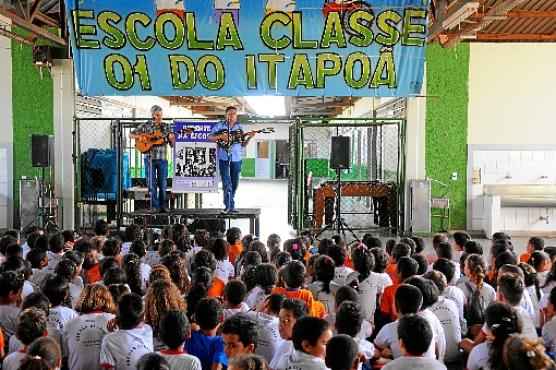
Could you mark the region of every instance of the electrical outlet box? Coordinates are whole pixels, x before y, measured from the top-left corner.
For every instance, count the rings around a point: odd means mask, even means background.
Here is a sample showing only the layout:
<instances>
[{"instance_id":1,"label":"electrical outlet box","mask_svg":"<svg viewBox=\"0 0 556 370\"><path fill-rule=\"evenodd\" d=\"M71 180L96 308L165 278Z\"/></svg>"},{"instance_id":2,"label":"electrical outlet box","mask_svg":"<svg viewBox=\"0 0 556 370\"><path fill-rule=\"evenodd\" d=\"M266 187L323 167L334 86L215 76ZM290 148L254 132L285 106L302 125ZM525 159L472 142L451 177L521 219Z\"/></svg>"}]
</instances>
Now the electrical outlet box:
<instances>
[{"instance_id":1,"label":"electrical outlet box","mask_svg":"<svg viewBox=\"0 0 556 370\"><path fill-rule=\"evenodd\" d=\"M451 176L451 180L453 181L457 181L458 179L458 174L457 172L453 172Z\"/></svg>"}]
</instances>

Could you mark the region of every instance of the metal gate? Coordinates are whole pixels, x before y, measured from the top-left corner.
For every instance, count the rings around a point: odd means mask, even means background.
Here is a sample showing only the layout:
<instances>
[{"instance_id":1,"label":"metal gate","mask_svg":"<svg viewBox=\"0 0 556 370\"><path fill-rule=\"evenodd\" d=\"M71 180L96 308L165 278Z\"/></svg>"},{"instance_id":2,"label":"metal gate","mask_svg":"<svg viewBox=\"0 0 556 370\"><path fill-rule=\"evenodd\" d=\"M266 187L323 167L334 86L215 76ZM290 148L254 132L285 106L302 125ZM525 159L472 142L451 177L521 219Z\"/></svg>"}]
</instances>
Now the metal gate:
<instances>
[{"instance_id":1,"label":"metal gate","mask_svg":"<svg viewBox=\"0 0 556 370\"><path fill-rule=\"evenodd\" d=\"M306 119L298 118L290 129L290 168L288 213L290 217L290 222L297 230L306 229L318 229L326 223L316 219L315 199L321 190L327 187L337 189L333 184L337 179L336 171L329 167L332 136L347 136L351 138L351 169L341 171L341 183L354 188L365 188L373 195L375 187L384 186L394 193L388 205L388 215L386 219L378 214L387 211L377 201L376 196L343 196L347 191L342 186L341 211L344 219L349 226L357 230L377 230L384 234L395 234L403 229L403 192L405 180L405 120L396 118L386 118ZM325 215L329 222L333 208L327 201Z\"/></svg>"}]
</instances>

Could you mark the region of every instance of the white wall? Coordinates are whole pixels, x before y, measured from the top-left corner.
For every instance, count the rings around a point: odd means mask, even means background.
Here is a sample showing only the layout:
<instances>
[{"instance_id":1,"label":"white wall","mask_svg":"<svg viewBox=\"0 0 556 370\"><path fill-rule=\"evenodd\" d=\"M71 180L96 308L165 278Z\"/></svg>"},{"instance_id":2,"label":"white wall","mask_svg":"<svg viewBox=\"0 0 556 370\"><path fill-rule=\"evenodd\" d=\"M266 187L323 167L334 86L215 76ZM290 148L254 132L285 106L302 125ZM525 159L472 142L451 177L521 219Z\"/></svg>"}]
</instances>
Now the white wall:
<instances>
[{"instance_id":1,"label":"white wall","mask_svg":"<svg viewBox=\"0 0 556 370\"><path fill-rule=\"evenodd\" d=\"M556 44L526 43L490 44L472 43L470 53L469 94L469 117L468 144L556 144L556 75L555 71L556 51Z\"/></svg>"},{"instance_id":2,"label":"white wall","mask_svg":"<svg viewBox=\"0 0 556 370\"><path fill-rule=\"evenodd\" d=\"M12 99L12 68L11 39L0 35L0 78L2 82L0 85L0 112L2 112L2 119L0 119L0 146L0 229L12 227L13 203L13 196L14 190L13 183L13 122ZM0 16L0 24L5 25L10 25L10 20Z\"/></svg>"}]
</instances>

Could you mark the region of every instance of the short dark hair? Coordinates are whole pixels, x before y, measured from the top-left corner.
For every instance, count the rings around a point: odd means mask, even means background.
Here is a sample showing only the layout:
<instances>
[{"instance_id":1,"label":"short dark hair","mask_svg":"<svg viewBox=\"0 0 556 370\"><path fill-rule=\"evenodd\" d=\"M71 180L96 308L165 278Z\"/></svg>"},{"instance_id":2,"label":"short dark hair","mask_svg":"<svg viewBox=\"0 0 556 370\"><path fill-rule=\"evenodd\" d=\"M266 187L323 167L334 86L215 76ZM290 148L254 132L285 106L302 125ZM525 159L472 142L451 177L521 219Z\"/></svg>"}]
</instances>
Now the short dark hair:
<instances>
[{"instance_id":1,"label":"short dark hair","mask_svg":"<svg viewBox=\"0 0 556 370\"><path fill-rule=\"evenodd\" d=\"M190 328L189 321L185 312L179 311L170 311L163 315L160 321L158 335L162 342L170 349L175 349L181 346L185 341L187 339Z\"/></svg>"},{"instance_id":2,"label":"short dark hair","mask_svg":"<svg viewBox=\"0 0 556 370\"><path fill-rule=\"evenodd\" d=\"M42 310L48 317L50 309L50 302L46 296L41 292L33 292L26 296L23 301L21 308L23 310L33 307Z\"/></svg>"},{"instance_id":3,"label":"short dark hair","mask_svg":"<svg viewBox=\"0 0 556 370\"><path fill-rule=\"evenodd\" d=\"M228 106L227 108L226 106L225 113L227 113L232 110L238 111L236 110L238 109L234 106Z\"/></svg>"},{"instance_id":4,"label":"short dark hair","mask_svg":"<svg viewBox=\"0 0 556 370\"><path fill-rule=\"evenodd\" d=\"M382 249L383 245L383 244L380 238L378 238L370 234L365 234L362 239L362 243L369 249L377 247Z\"/></svg>"},{"instance_id":5,"label":"short dark hair","mask_svg":"<svg viewBox=\"0 0 556 370\"><path fill-rule=\"evenodd\" d=\"M510 305L515 306L519 304L522 298L525 287L523 282L519 276L512 274L503 274L498 277L497 283L499 292L502 293L506 300Z\"/></svg>"},{"instance_id":6,"label":"short dark hair","mask_svg":"<svg viewBox=\"0 0 556 370\"><path fill-rule=\"evenodd\" d=\"M401 318L398 323L398 336L408 354L420 356L428 350L433 338L432 330L429 323L423 318L417 315L409 315Z\"/></svg>"},{"instance_id":7,"label":"short dark hair","mask_svg":"<svg viewBox=\"0 0 556 370\"><path fill-rule=\"evenodd\" d=\"M63 249L64 243L64 239L61 233L58 232L51 235L50 235L48 243L49 245L49 250L53 252L54 253L60 253Z\"/></svg>"},{"instance_id":8,"label":"short dark hair","mask_svg":"<svg viewBox=\"0 0 556 370\"><path fill-rule=\"evenodd\" d=\"M139 295L135 293L126 293L121 296L118 305L118 313L117 317L118 323L120 328L126 330L132 329L138 326L144 319L144 307L143 298Z\"/></svg>"},{"instance_id":9,"label":"short dark hair","mask_svg":"<svg viewBox=\"0 0 556 370\"><path fill-rule=\"evenodd\" d=\"M476 254L483 255L483 248L481 244L478 241L474 240L468 240L465 244L463 248L465 253L470 254Z\"/></svg>"},{"instance_id":10,"label":"short dark hair","mask_svg":"<svg viewBox=\"0 0 556 370\"><path fill-rule=\"evenodd\" d=\"M130 224L132 225L128 225L125 229L125 241L128 242L133 242L139 239L141 235L141 229L139 225L135 224Z\"/></svg>"},{"instance_id":11,"label":"short dark hair","mask_svg":"<svg viewBox=\"0 0 556 370\"><path fill-rule=\"evenodd\" d=\"M398 311L401 315L414 314L418 313L420 311L423 301L423 297L421 291L416 287L412 285L406 284L400 284L396 290L395 297L395 303Z\"/></svg>"},{"instance_id":12,"label":"short dark hair","mask_svg":"<svg viewBox=\"0 0 556 370\"><path fill-rule=\"evenodd\" d=\"M286 298L282 295L278 294L271 294L265 299L268 305L268 309L274 314L278 314L280 310L285 299Z\"/></svg>"},{"instance_id":13,"label":"short dark hair","mask_svg":"<svg viewBox=\"0 0 556 370\"><path fill-rule=\"evenodd\" d=\"M10 271L5 271L0 274L0 297L8 297L9 294L14 293L21 292L24 284L24 278L23 274Z\"/></svg>"},{"instance_id":14,"label":"short dark hair","mask_svg":"<svg viewBox=\"0 0 556 370\"><path fill-rule=\"evenodd\" d=\"M17 243L12 243L7 246L5 252L5 256L6 258L15 257L22 257L23 253L23 250L21 246Z\"/></svg>"},{"instance_id":15,"label":"short dark hair","mask_svg":"<svg viewBox=\"0 0 556 370\"><path fill-rule=\"evenodd\" d=\"M359 273L359 281L365 280L370 274L373 270L375 266L375 259L374 255L368 248L363 245L360 245L352 250L351 256L353 264L354 269Z\"/></svg>"},{"instance_id":16,"label":"short dark hair","mask_svg":"<svg viewBox=\"0 0 556 370\"><path fill-rule=\"evenodd\" d=\"M447 235L442 233L437 233L439 234L435 234L432 240L433 246L433 248L435 251L439 243L444 242L448 242L449 240Z\"/></svg>"},{"instance_id":17,"label":"short dark hair","mask_svg":"<svg viewBox=\"0 0 556 370\"><path fill-rule=\"evenodd\" d=\"M298 319L307 315L308 314L308 310L306 305L304 301L297 299L284 299L280 308L285 310L290 311L295 318Z\"/></svg>"},{"instance_id":18,"label":"short dark hair","mask_svg":"<svg viewBox=\"0 0 556 370\"><path fill-rule=\"evenodd\" d=\"M216 259L220 261L225 260L228 256L228 243L225 239L218 238L212 243L211 248L211 250L213 253Z\"/></svg>"},{"instance_id":19,"label":"short dark hair","mask_svg":"<svg viewBox=\"0 0 556 370\"><path fill-rule=\"evenodd\" d=\"M222 317L222 307L218 300L211 298L204 298L197 303L195 314L195 320L202 330L211 330L215 328L219 323Z\"/></svg>"},{"instance_id":20,"label":"short dark hair","mask_svg":"<svg viewBox=\"0 0 556 370\"><path fill-rule=\"evenodd\" d=\"M141 356L137 364L137 370L171 370L170 365L166 359L166 358L158 353L152 352L151 353L147 353Z\"/></svg>"},{"instance_id":21,"label":"short dark hair","mask_svg":"<svg viewBox=\"0 0 556 370\"><path fill-rule=\"evenodd\" d=\"M336 307L338 307L345 301L358 301L359 295L357 291L352 287L347 285L345 285L341 287L336 291L335 300Z\"/></svg>"},{"instance_id":22,"label":"short dark hair","mask_svg":"<svg viewBox=\"0 0 556 370\"><path fill-rule=\"evenodd\" d=\"M417 261L416 261L412 258L408 256L404 256L399 259L397 263L397 270L402 280L402 281L408 278L417 274L418 268L419 267Z\"/></svg>"},{"instance_id":23,"label":"short dark hair","mask_svg":"<svg viewBox=\"0 0 556 370\"><path fill-rule=\"evenodd\" d=\"M433 282L436 286L437 287L440 294L446 289L447 285L447 283L445 275L439 271L435 270L431 270L424 274L423 277Z\"/></svg>"},{"instance_id":24,"label":"short dark hair","mask_svg":"<svg viewBox=\"0 0 556 370\"><path fill-rule=\"evenodd\" d=\"M466 242L470 240L471 240L471 236L466 232L460 231L458 231L453 234L453 238L455 243L462 248L463 248Z\"/></svg>"},{"instance_id":25,"label":"short dark hair","mask_svg":"<svg viewBox=\"0 0 556 370\"><path fill-rule=\"evenodd\" d=\"M114 238L109 238L111 239L106 240L102 248L102 254L105 256L117 256L121 251L121 243L118 239Z\"/></svg>"},{"instance_id":26,"label":"short dark hair","mask_svg":"<svg viewBox=\"0 0 556 370\"><path fill-rule=\"evenodd\" d=\"M496 232L492 235L492 239L495 240L507 240L507 241L511 240L511 236L504 232Z\"/></svg>"},{"instance_id":27,"label":"short dark hair","mask_svg":"<svg viewBox=\"0 0 556 370\"><path fill-rule=\"evenodd\" d=\"M338 245L335 245L328 248L328 256L330 256L333 260L337 268L338 267L343 266L345 262L347 256L346 255L346 250L342 247Z\"/></svg>"},{"instance_id":28,"label":"short dark hair","mask_svg":"<svg viewBox=\"0 0 556 370\"><path fill-rule=\"evenodd\" d=\"M350 370L353 366L354 361L356 360L359 352L359 347L351 335L339 334L330 339L327 345L326 350L325 363L328 368L332 370Z\"/></svg>"},{"instance_id":29,"label":"short dark hair","mask_svg":"<svg viewBox=\"0 0 556 370\"><path fill-rule=\"evenodd\" d=\"M415 244L415 253L420 254L418 253L422 253L425 249L426 245L425 246L425 241L423 238L416 236L412 236L411 238Z\"/></svg>"},{"instance_id":30,"label":"short dark hair","mask_svg":"<svg viewBox=\"0 0 556 370\"><path fill-rule=\"evenodd\" d=\"M453 257L453 249L450 243L446 242L439 242L435 250L436 253L439 258L445 258L451 260Z\"/></svg>"},{"instance_id":31,"label":"short dark hair","mask_svg":"<svg viewBox=\"0 0 556 370\"><path fill-rule=\"evenodd\" d=\"M511 247L509 241L505 239L494 239L491 248L491 256L495 258L501 253L505 252L506 251L511 250Z\"/></svg>"},{"instance_id":32,"label":"short dark hair","mask_svg":"<svg viewBox=\"0 0 556 370\"><path fill-rule=\"evenodd\" d=\"M94 231L95 235L100 236L106 236L108 232L108 223L103 219L98 219L95 224Z\"/></svg>"},{"instance_id":33,"label":"short dark hair","mask_svg":"<svg viewBox=\"0 0 556 370\"><path fill-rule=\"evenodd\" d=\"M52 275L47 277L43 284L42 290L51 303L52 307L58 306L64 303L69 293L69 282L64 278L56 275Z\"/></svg>"},{"instance_id":34,"label":"short dark hair","mask_svg":"<svg viewBox=\"0 0 556 370\"><path fill-rule=\"evenodd\" d=\"M278 272L273 264L269 263L263 263L255 267L255 273L257 284L264 290L266 294L270 294L272 289L276 284L278 280Z\"/></svg>"},{"instance_id":35,"label":"short dark hair","mask_svg":"<svg viewBox=\"0 0 556 370\"><path fill-rule=\"evenodd\" d=\"M279 268L286 265L287 264L292 261L292 257L289 252L281 251L276 254L274 258L274 262L277 268Z\"/></svg>"},{"instance_id":36,"label":"short dark hair","mask_svg":"<svg viewBox=\"0 0 556 370\"><path fill-rule=\"evenodd\" d=\"M392 250L392 256L396 262L402 257L408 257L410 256L412 251L410 246L408 244L404 243L397 243Z\"/></svg>"},{"instance_id":37,"label":"short dark hair","mask_svg":"<svg viewBox=\"0 0 556 370\"><path fill-rule=\"evenodd\" d=\"M305 276L305 269L304 265L300 262L295 260L288 263L284 268L284 280L288 288L298 288L302 286L304 282Z\"/></svg>"},{"instance_id":38,"label":"short dark hair","mask_svg":"<svg viewBox=\"0 0 556 370\"><path fill-rule=\"evenodd\" d=\"M539 237L531 237L528 243L532 245L535 251L542 251L544 248L545 243L544 239L543 239Z\"/></svg>"},{"instance_id":39,"label":"short dark hair","mask_svg":"<svg viewBox=\"0 0 556 370\"><path fill-rule=\"evenodd\" d=\"M363 318L361 313L360 306L356 302L350 301L344 301L339 307L336 313L336 319L335 324L336 330L338 334L346 334L354 337L358 334L361 329Z\"/></svg>"},{"instance_id":40,"label":"short dark hair","mask_svg":"<svg viewBox=\"0 0 556 370\"><path fill-rule=\"evenodd\" d=\"M43 336L47 330L47 317L44 311L37 308L29 308L22 311L19 315L17 320L16 333L17 338L25 345L28 346L36 339Z\"/></svg>"},{"instance_id":41,"label":"short dark hair","mask_svg":"<svg viewBox=\"0 0 556 370\"><path fill-rule=\"evenodd\" d=\"M257 323L248 317L244 314L239 313L225 320L222 326L222 334L231 334L238 335L240 341L245 347L252 344L256 347L258 336Z\"/></svg>"},{"instance_id":42,"label":"short dark hair","mask_svg":"<svg viewBox=\"0 0 556 370\"><path fill-rule=\"evenodd\" d=\"M240 280L234 280L229 280L224 289L224 297L230 304L234 305L238 305L242 303L247 293L247 289L244 283Z\"/></svg>"},{"instance_id":43,"label":"short dark hair","mask_svg":"<svg viewBox=\"0 0 556 370\"><path fill-rule=\"evenodd\" d=\"M507 264L512 265L517 265L518 260L514 253L508 250L507 250L496 255L495 260L495 269L497 270L502 266Z\"/></svg>"},{"instance_id":44,"label":"short dark hair","mask_svg":"<svg viewBox=\"0 0 556 370\"><path fill-rule=\"evenodd\" d=\"M27 254L26 258L30 263L32 268L38 269L41 268L41 262L45 260L46 256L46 252L40 249L36 248L35 249L31 249Z\"/></svg>"},{"instance_id":45,"label":"short dark hair","mask_svg":"<svg viewBox=\"0 0 556 370\"><path fill-rule=\"evenodd\" d=\"M400 239L399 243L406 244L411 248L411 255L413 255L414 254L416 249L416 245L415 241L411 238L407 237L404 237Z\"/></svg>"},{"instance_id":46,"label":"short dark hair","mask_svg":"<svg viewBox=\"0 0 556 370\"><path fill-rule=\"evenodd\" d=\"M90 253L93 248L91 241L87 238L83 238L78 240L77 240L74 245L73 250L81 253L85 255L89 253Z\"/></svg>"},{"instance_id":47,"label":"short dark hair","mask_svg":"<svg viewBox=\"0 0 556 370\"><path fill-rule=\"evenodd\" d=\"M241 230L238 228L236 227L232 227L228 229L226 233L226 240L227 240L229 244L233 244L237 242L237 241L241 239Z\"/></svg>"},{"instance_id":48,"label":"short dark hair","mask_svg":"<svg viewBox=\"0 0 556 370\"><path fill-rule=\"evenodd\" d=\"M329 324L326 320L314 317L306 316L297 320L293 327L292 334L292 339L294 347L296 350L304 352L303 349L303 341L308 341L311 345L315 345L320 337L325 331L329 329Z\"/></svg>"},{"instance_id":49,"label":"short dark hair","mask_svg":"<svg viewBox=\"0 0 556 370\"><path fill-rule=\"evenodd\" d=\"M452 281L454 277L456 270L456 265L451 261L447 259L443 258L439 258L434 262L433 266L433 270L439 271L440 272L444 274L448 283Z\"/></svg>"},{"instance_id":50,"label":"short dark hair","mask_svg":"<svg viewBox=\"0 0 556 370\"><path fill-rule=\"evenodd\" d=\"M388 264L388 256L385 251L381 248L375 247L370 250L374 257L375 263L374 267L373 272L380 273L384 273L385 270Z\"/></svg>"},{"instance_id":51,"label":"short dark hair","mask_svg":"<svg viewBox=\"0 0 556 370\"><path fill-rule=\"evenodd\" d=\"M428 262L425 256L421 254L415 254L411 257L418 263L418 266L417 275L422 275L428 271L428 266L429 268Z\"/></svg>"},{"instance_id":52,"label":"short dark hair","mask_svg":"<svg viewBox=\"0 0 556 370\"><path fill-rule=\"evenodd\" d=\"M419 276L413 276L405 281L405 283L416 286L422 293L423 299L422 309L425 309L431 306L437 301L439 296L439 292L437 287L432 281Z\"/></svg>"}]
</instances>

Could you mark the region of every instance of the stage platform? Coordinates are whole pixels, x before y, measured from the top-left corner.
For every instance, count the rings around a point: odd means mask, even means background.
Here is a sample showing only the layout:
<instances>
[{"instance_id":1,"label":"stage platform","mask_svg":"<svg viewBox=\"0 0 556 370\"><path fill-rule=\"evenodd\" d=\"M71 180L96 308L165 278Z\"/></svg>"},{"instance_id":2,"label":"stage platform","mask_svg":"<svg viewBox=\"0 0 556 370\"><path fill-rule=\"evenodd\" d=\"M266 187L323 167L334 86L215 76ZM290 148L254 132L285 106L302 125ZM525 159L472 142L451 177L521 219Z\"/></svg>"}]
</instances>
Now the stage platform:
<instances>
[{"instance_id":1,"label":"stage platform","mask_svg":"<svg viewBox=\"0 0 556 370\"><path fill-rule=\"evenodd\" d=\"M123 216L134 219L138 218L142 218L145 225L155 226L152 221L152 219L167 219L169 224L176 222L182 222L182 218L186 218L196 220L223 220L228 221L228 227L230 227L230 221L234 219L248 219L250 224L250 234L256 235L258 236L260 232L260 219L261 210L258 208L238 208L236 213L232 213L222 214L222 209L212 208L191 208L189 209L174 209L170 210L166 213L153 213L143 210L139 210L132 212L123 213Z\"/></svg>"}]
</instances>

